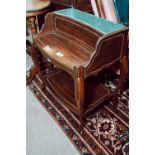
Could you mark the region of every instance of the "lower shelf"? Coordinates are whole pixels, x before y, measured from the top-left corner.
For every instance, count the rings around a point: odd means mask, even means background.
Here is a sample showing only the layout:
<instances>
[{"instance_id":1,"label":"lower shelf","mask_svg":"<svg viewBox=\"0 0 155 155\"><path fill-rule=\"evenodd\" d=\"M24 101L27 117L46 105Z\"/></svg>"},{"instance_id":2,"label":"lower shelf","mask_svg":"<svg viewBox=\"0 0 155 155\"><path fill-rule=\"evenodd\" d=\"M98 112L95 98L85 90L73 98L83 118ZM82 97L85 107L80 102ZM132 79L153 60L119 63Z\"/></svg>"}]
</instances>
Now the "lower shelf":
<instances>
[{"instance_id":1,"label":"lower shelf","mask_svg":"<svg viewBox=\"0 0 155 155\"><path fill-rule=\"evenodd\" d=\"M59 70L57 68L54 73L47 77L47 79L50 89L52 93L56 98L58 100L59 100L65 104L70 108L76 113L78 114L78 112L77 105L75 101L74 90L74 81L72 77L67 73ZM108 99L113 95L111 91L104 87L104 85L101 81L99 77L89 77L89 78L85 80L85 91L84 108L84 112L85 114L89 112L104 101Z\"/></svg>"}]
</instances>

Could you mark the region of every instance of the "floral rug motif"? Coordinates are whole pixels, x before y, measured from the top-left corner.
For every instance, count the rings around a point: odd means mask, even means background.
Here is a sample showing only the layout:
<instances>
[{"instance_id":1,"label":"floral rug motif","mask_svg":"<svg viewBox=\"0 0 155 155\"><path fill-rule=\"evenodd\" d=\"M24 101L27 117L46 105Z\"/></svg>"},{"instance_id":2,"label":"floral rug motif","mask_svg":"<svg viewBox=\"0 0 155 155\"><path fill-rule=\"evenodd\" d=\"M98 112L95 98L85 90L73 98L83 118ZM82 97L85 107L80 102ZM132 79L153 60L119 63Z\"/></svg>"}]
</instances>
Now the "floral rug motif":
<instances>
[{"instance_id":1,"label":"floral rug motif","mask_svg":"<svg viewBox=\"0 0 155 155\"><path fill-rule=\"evenodd\" d=\"M44 89L41 89L42 82L38 75L37 75L33 81L29 85L29 87L34 94L46 110L53 118L64 132L73 144L78 150L80 154L85 155L129 155L129 126L128 124L129 120L128 103L129 95L129 91L127 90L120 94L117 100L118 104L114 105L110 100L105 104L101 106L90 115L86 119L85 127L82 131L79 121L77 117L67 109L64 104L59 102L55 100L52 94L48 88ZM105 86L110 89L115 90L116 86L114 84L116 80L106 81L105 79Z\"/></svg>"}]
</instances>

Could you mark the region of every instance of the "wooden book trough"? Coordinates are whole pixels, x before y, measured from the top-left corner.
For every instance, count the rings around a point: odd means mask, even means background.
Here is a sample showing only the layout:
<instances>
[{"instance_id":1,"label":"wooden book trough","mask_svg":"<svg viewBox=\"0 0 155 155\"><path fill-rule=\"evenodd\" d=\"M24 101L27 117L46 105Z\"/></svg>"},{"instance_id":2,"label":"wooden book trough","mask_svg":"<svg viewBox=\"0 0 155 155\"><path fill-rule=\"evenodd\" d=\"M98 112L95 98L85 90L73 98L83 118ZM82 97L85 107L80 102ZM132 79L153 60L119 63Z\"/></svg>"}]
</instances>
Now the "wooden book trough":
<instances>
[{"instance_id":1,"label":"wooden book trough","mask_svg":"<svg viewBox=\"0 0 155 155\"><path fill-rule=\"evenodd\" d=\"M79 116L82 124L83 124L84 116L92 110L97 106L102 103L106 100L114 96L114 92L112 92L105 88L99 75L102 70L109 68L118 61L120 62L123 55L123 51L125 44L127 36L128 29L122 25L118 24L99 18L87 13L74 9L66 9L46 14L45 23L42 28L41 32L39 34L35 39L35 43L37 48L45 58L46 58L56 67L53 67L54 72L50 76L46 77L46 83L49 87L55 98L63 103L74 113Z\"/></svg>"}]
</instances>

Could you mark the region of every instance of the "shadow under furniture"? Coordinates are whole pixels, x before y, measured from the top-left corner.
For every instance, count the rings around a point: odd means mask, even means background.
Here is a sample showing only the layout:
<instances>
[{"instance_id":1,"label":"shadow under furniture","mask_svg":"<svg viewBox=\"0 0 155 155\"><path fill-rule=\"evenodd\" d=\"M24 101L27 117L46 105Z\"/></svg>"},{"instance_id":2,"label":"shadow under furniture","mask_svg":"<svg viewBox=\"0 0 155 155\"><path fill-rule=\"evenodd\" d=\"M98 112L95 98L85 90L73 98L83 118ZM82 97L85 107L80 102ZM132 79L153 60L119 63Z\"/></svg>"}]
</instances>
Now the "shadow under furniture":
<instances>
[{"instance_id":1,"label":"shadow under furniture","mask_svg":"<svg viewBox=\"0 0 155 155\"><path fill-rule=\"evenodd\" d=\"M126 27L121 24L117 24L94 16L90 14L74 9L64 9L66 10L56 11L52 13L48 13L45 19L45 23L42 30L39 34L35 39L35 45L33 49L37 59L40 54L49 61L53 66L51 74L48 76L42 72L43 65L41 56L36 62L36 67L40 75L44 82L43 84L48 87L54 96L56 100L60 101L66 105L73 113L79 116L82 126L83 124L85 116L96 107L109 99L115 98L119 90L121 84L122 76L120 76L116 91L111 91L105 87L99 75L99 73L105 69L109 68L117 62L119 62L121 70L121 75L123 75L123 67L121 62L126 41L128 30Z\"/></svg>"}]
</instances>

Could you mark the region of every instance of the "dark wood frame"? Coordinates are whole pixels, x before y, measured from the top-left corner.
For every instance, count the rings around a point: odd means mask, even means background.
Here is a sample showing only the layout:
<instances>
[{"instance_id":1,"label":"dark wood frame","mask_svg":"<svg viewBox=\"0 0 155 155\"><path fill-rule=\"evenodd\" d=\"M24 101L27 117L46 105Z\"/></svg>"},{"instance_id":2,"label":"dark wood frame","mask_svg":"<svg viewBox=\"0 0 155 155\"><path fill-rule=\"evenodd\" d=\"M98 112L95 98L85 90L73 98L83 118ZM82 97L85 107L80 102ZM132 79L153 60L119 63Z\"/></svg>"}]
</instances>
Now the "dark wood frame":
<instances>
[{"instance_id":1,"label":"dark wood frame","mask_svg":"<svg viewBox=\"0 0 155 155\"><path fill-rule=\"evenodd\" d=\"M81 10L81 11L90 12L92 13L92 8L90 0L52 0L52 11L53 9L55 10L69 8L71 7Z\"/></svg>"},{"instance_id":2,"label":"dark wood frame","mask_svg":"<svg viewBox=\"0 0 155 155\"><path fill-rule=\"evenodd\" d=\"M43 80L43 87L48 86L56 99L61 101L66 104L69 109L80 117L81 124L83 125L84 120L84 116L100 104L105 101L112 98L115 101L117 94L120 90L122 82L124 75L124 71L123 54L126 47L126 40L128 32L128 28L125 28L119 31L106 35L80 22L74 20L67 17L52 13L50 13L45 17L45 22L40 33L35 39L35 43L32 50L32 56L36 67L33 69L35 73L38 72ZM65 38L71 44L73 49L87 49L87 52L91 53L89 61L84 65L80 62L78 65L74 65L74 60L70 59L68 64L64 65L65 60L57 59L48 54L50 52L44 49L46 45L52 45L47 42L52 41L48 37L53 35L53 39L56 33L60 36L58 42L61 38ZM115 92L110 91L105 88L99 83L96 88L98 89L93 88L95 95L91 98L87 93L86 89L87 79L91 79L91 77L96 77L103 70L109 68L117 62L119 62L121 71L120 78ZM53 72L50 77L45 76L42 71L45 67L43 60L43 58L50 60ZM69 89L65 88L66 84L59 82L64 79L73 82L74 87L70 90L74 91L74 95L72 95L72 91L69 94ZM86 96L95 101L86 107L85 108L86 104L84 103ZM79 36L71 30L76 29L78 32L77 24L83 28L82 32L80 28L81 33ZM87 44L87 35L84 34L88 32L95 37L89 39ZM64 90L66 94L59 94L59 92L62 88L64 84ZM75 105L70 105L74 103L66 99L71 99L75 97ZM84 50L82 55L81 52L77 57L82 60L83 58ZM62 46L64 46L64 50L68 50L69 46L67 44ZM73 23L72 27L68 27L67 22ZM56 24L60 25L60 30L56 29ZM69 64L73 64L73 68L70 68ZM73 85L68 83L68 87L71 87ZM99 91L102 87L103 94ZM71 42L78 42L78 45ZM75 34L80 38L75 38ZM63 24L63 29L61 26L62 22ZM61 20L55 20L56 18ZM67 31L67 34L63 33ZM57 45L61 45L56 43L57 41L55 42ZM110 51L111 55L108 55ZM43 43L42 41L46 41ZM55 80L54 82L51 80ZM77 41L80 40L81 42ZM65 21L66 23L63 23Z\"/></svg>"}]
</instances>

